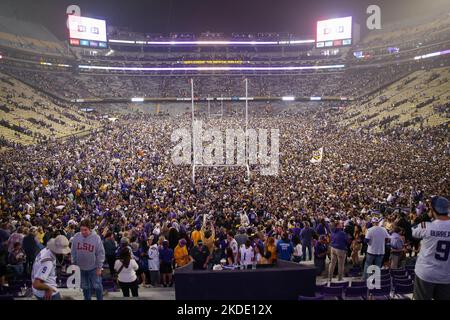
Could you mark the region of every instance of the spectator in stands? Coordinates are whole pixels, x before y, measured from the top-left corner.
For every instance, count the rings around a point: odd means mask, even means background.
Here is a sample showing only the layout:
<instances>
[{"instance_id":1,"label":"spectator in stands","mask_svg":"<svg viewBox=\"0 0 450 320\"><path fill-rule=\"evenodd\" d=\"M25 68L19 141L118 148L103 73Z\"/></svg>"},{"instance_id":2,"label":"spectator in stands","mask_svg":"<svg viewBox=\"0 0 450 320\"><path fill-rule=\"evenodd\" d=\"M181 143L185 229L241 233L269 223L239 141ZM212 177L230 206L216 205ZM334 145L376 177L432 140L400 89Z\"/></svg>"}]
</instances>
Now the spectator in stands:
<instances>
[{"instance_id":1,"label":"spectator in stands","mask_svg":"<svg viewBox=\"0 0 450 320\"><path fill-rule=\"evenodd\" d=\"M316 273L319 277L325 270L325 265L328 249L327 240L325 235L321 235L314 248L314 267L315 265L317 271Z\"/></svg>"},{"instance_id":2,"label":"spectator in stands","mask_svg":"<svg viewBox=\"0 0 450 320\"><path fill-rule=\"evenodd\" d=\"M105 236L105 241L104 239L103 243L105 250L105 257L108 264L111 276L114 277L115 273L115 269L114 267L116 260L116 256L117 244L111 232L107 232Z\"/></svg>"},{"instance_id":3,"label":"spectator in stands","mask_svg":"<svg viewBox=\"0 0 450 320\"><path fill-rule=\"evenodd\" d=\"M214 246L213 250L211 254L211 259L210 259L208 268L211 269L213 269L214 265L219 265L224 258L225 260L225 255L223 249L222 251L220 240L216 240L214 244Z\"/></svg>"},{"instance_id":4,"label":"spectator in stands","mask_svg":"<svg viewBox=\"0 0 450 320\"><path fill-rule=\"evenodd\" d=\"M431 209L428 216L434 221L430 222L423 222L413 230L413 236L418 239L421 239L421 246L415 269L415 277L413 298L417 300L429 300L433 299L442 300L450 300L450 274L449 241L450 231L449 202L447 198L436 196L431 199Z\"/></svg>"},{"instance_id":5,"label":"spectator in stands","mask_svg":"<svg viewBox=\"0 0 450 320\"><path fill-rule=\"evenodd\" d=\"M305 225L300 234L303 250L303 259L304 261L308 260L308 261L312 260L312 242L314 234L314 231L310 226L309 222L305 222L304 225ZM308 258L306 258L306 250L308 250Z\"/></svg>"},{"instance_id":6,"label":"spectator in stands","mask_svg":"<svg viewBox=\"0 0 450 320\"><path fill-rule=\"evenodd\" d=\"M268 237L266 241L265 246L266 253L269 253L270 258L269 263L271 264L275 264L277 260L277 248L275 245L275 239L272 237Z\"/></svg>"},{"instance_id":7,"label":"spectator in stands","mask_svg":"<svg viewBox=\"0 0 450 320\"><path fill-rule=\"evenodd\" d=\"M162 246L159 250L159 255L161 264L160 269L160 271L162 279L162 283L164 287L171 286L173 285L172 280L172 274L173 270L172 268L174 260L174 255L173 251L169 246L169 242L168 240L164 240L162 244Z\"/></svg>"},{"instance_id":8,"label":"spectator in stands","mask_svg":"<svg viewBox=\"0 0 450 320\"><path fill-rule=\"evenodd\" d=\"M194 270L203 270L207 269L207 267L210 257L209 251L203 244L202 240L201 239L197 241L197 245L192 248L190 254L194 262L193 267Z\"/></svg>"},{"instance_id":9,"label":"spectator in stands","mask_svg":"<svg viewBox=\"0 0 450 320\"><path fill-rule=\"evenodd\" d=\"M212 253L214 248L215 236L215 229L213 224L211 222L210 227L210 229L206 230L205 229L203 225L202 229L202 233L201 231L203 245L207 247L211 255Z\"/></svg>"},{"instance_id":10,"label":"spectator in stands","mask_svg":"<svg viewBox=\"0 0 450 320\"><path fill-rule=\"evenodd\" d=\"M81 286L83 290L84 300L91 300L92 294L92 290L94 290L96 295L97 300L103 300L102 271L105 258L105 252L102 241L95 231L91 230L91 224L89 220L86 219L80 222L80 232L75 235L72 242L72 248L71 252L72 262L80 267L81 271Z\"/></svg>"},{"instance_id":11,"label":"spectator in stands","mask_svg":"<svg viewBox=\"0 0 450 320\"><path fill-rule=\"evenodd\" d=\"M236 263L237 263L238 259L238 255L239 247L237 242L235 238L234 237L234 233L233 231L229 231L227 235L227 237L228 247L232 250L233 254L233 262Z\"/></svg>"},{"instance_id":12,"label":"spectator in stands","mask_svg":"<svg viewBox=\"0 0 450 320\"><path fill-rule=\"evenodd\" d=\"M251 240L247 240L245 244L243 244L240 248L238 257L239 261L239 264L245 268L250 268L252 265L255 259L254 249L251 245Z\"/></svg>"},{"instance_id":13,"label":"spectator in stands","mask_svg":"<svg viewBox=\"0 0 450 320\"><path fill-rule=\"evenodd\" d=\"M120 254L120 258L115 261L114 268L117 273L118 278L118 282L121 289L124 297L130 297L130 290L133 297L138 297L138 282L136 272L139 267L136 261L132 259L130 251L126 248L122 248Z\"/></svg>"},{"instance_id":14,"label":"spectator in stands","mask_svg":"<svg viewBox=\"0 0 450 320\"><path fill-rule=\"evenodd\" d=\"M356 225L354 230L353 239L351 243L351 258L353 266L357 266L360 264L359 259L359 254L362 248L362 244L364 240L364 235L360 226Z\"/></svg>"},{"instance_id":15,"label":"spectator in stands","mask_svg":"<svg viewBox=\"0 0 450 320\"><path fill-rule=\"evenodd\" d=\"M390 237L385 228L378 226L379 219L375 217L371 219L372 227L368 229L365 237L365 241L368 245L365 262L364 269L364 277L367 278L368 276L367 272L367 268L372 265L376 265L380 268L382 267L382 263L383 257L385 253L385 248L386 242L388 242Z\"/></svg>"},{"instance_id":16,"label":"spectator in stands","mask_svg":"<svg viewBox=\"0 0 450 320\"><path fill-rule=\"evenodd\" d=\"M26 264L25 262L26 270L27 274L30 275L31 273L32 267L37 255L40 251L41 250L38 245L37 234L37 228L32 226L29 230L28 234L24 237L23 242L23 249L25 253L26 257Z\"/></svg>"},{"instance_id":17,"label":"spectator in stands","mask_svg":"<svg viewBox=\"0 0 450 320\"><path fill-rule=\"evenodd\" d=\"M294 235L292 239L293 247L294 245L293 258L293 262L300 263L302 260L302 256L303 252L301 242L299 237L295 235Z\"/></svg>"},{"instance_id":18,"label":"spectator in stands","mask_svg":"<svg viewBox=\"0 0 450 320\"><path fill-rule=\"evenodd\" d=\"M150 276L150 282L151 286L159 286L160 284L160 265L159 250L158 245L156 241L153 243L153 242L155 238L154 236L150 236L148 240L148 244L149 248L148 253L148 265Z\"/></svg>"},{"instance_id":19,"label":"spectator in stands","mask_svg":"<svg viewBox=\"0 0 450 320\"><path fill-rule=\"evenodd\" d=\"M239 248L246 243L248 239L248 235L246 234L246 230L244 226L242 226L239 228L239 232L235 237L235 239Z\"/></svg>"},{"instance_id":20,"label":"spectator in stands","mask_svg":"<svg viewBox=\"0 0 450 320\"><path fill-rule=\"evenodd\" d=\"M338 281L342 281L344 274L345 261L347 253L349 239L347 234L343 230L341 222L337 222L334 229L332 230L331 237L331 260L329 268L329 280L332 281L334 271L337 263L338 266Z\"/></svg>"},{"instance_id":21,"label":"spectator in stands","mask_svg":"<svg viewBox=\"0 0 450 320\"><path fill-rule=\"evenodd\" d=\"M64 256L70 253L69 242L65 236L60 235L53 239L49 240L47 247L42 250L37 256L33 266L32 277L31 275L33 293L38 300L60 300L61 296L57 288L56 279L57 281L56 270L57 263L62 263Z\"/></svg>"},{"instance_id":22,"label":"spectator in stands","mask_svg":"<svg viewBox=\"0 0 450 320\"><path fill-rule=\"evenodd\" d=\"M181 240L180 238L178 245L175 247L174 252L175 266L176 268L185 266L186 265L191 261L186 244L188 243L186 241L183 237Z\"/></svg>"},{"instance_id":23,"label":"spectator in stands","mask_svg":"<svg viewBox=\"0 0 450 320\"><path fill-rule=\"evenodd\" d=\"M193 245L196 246L198 242L198 241L202 239L201 226L202 228L201 224L197 224L194 231L192 231L191 238L192 242L193 240Z\"/></svg>"},{"instance_id":24,"label":"spectator in stands","mask_svg":"<svg viewBox=\"0 0 450 320\"><path fill-rule=\"evenodd\" d=\"M12 233L8 240L8 252L11 253L14 249L15 244L18 243L21 245L22 245L23 239L25 236L23 227L18 227L16 232Z\"/></svg>"},{"instance_id":25,"label":"spectator in stands","mask_svg":"<svg viewBox=\"0 0 450 320\"><path fill-rule=\"evenodd\" d=\"M284 233L281 240L277 242L277 255L278 259L287 261L291 261L292 255L294 251L294 249L290 240L289 237L288 233Z\"/></svg>"},{"instance_id":26,"label":"spectator in stands","mask_svg":"<svg viewBox=\"0 0 450 320\"><path fill-rule=\"evenodd\" d=\"M9 253L8 262L9 260L9 267L13 269L14 271L14 278L20 278L23 276L24 272L24 264L26 260L26 257L21 245L18 241L14 245L12 252Z\"/></svg>"},{"instance_id":27,"label":"spectator in stands","mask_svg":"<svg viewBox=\"0 0 450 320\"><path fill-rule=\"evenodd\" d=\"M404 242L400 234L401 230L399 226L395 226L393 232L390 237L390 245L391 249L390 256L390 268L395 269L397 269L404 253Z\"/></svg>"}]
</instances>

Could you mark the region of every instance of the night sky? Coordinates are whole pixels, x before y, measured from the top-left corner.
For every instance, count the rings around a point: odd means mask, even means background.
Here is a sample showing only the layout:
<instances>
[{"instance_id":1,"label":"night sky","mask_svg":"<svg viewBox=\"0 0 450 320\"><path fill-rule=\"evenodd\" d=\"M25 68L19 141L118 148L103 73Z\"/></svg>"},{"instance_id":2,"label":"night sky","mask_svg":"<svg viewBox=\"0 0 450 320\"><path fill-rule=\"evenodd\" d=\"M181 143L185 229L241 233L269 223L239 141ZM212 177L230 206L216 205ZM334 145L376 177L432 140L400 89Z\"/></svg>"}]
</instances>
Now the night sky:
<instances>
[{"instance_id":1,"label":"night sky","mask_svg":"<svg viewBox=\"0 0 450 320\"><path fill-rule=\"evenodd\" d=\"M302 36L312 36L315 32L315 24L317 20L352 15L355 21L362 26L362 33L366 32L365 23L367 18L366 9L369 4L376 4L381 7L382 17L382 23L387 24L394 21L419 18L424 15L430 15L436 12L450 12L450 0L288 0L103 0L0 0L0 15L13 16L19 19L43 24L59 38L64 39L66 35L65 23L66 19L65 12L68 5L73 4L80 5L82 12L82 16L104 18L108 25L130 27L133 31L168 34L172 32L191 32L198 33L206 31L231 33L236 32L287 32Z\"/></svg>"}]
</instances>

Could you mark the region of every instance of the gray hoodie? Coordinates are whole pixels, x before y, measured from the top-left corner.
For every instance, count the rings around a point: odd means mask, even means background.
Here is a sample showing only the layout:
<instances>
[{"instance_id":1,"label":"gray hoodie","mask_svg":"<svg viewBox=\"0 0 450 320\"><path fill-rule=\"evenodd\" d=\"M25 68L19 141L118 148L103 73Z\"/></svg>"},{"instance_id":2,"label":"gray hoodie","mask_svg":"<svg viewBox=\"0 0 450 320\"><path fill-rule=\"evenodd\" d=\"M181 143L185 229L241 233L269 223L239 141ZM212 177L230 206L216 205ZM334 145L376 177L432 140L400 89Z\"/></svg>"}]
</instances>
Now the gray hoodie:
<instances>
[{"instance_id":1,"label":"gray hoodie","mask_svg":"<svg viewBox=\"0 0 450 320\"><path fill-rule=\"evenodd\" d=\"M77 233L74 237L72 243L71 253L72 257L72 262L80 267L80 269L85 271L92 270L98 268L102 268L105 258L105 250L103 244L99 235L95 231L91 231L91 234L86 238L81 235L81 233Z\"/></svg>"}]
</instances>

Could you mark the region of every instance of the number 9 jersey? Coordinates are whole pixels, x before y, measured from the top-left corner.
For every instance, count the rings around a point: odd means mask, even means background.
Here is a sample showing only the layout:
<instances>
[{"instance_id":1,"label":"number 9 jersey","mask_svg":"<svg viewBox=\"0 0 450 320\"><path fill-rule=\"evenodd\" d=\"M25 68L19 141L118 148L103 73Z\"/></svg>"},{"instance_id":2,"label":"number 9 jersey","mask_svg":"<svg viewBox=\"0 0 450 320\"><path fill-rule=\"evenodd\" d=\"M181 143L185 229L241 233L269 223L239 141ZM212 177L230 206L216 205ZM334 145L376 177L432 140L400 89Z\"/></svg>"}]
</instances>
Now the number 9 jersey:
<instances>
[{"instance_id":1,"label":"number 9 jersey","mask_svg":"<svg viewBox=\"0 0 450 320\"><path fill-rule=\"evenodd\" d=\"M440 284L450 284L450 261L449 257L450 251L450 220L436 220L432 222L423 222L414 229L413 230L412 234L414 238L422 239L419 255L415 267L415 274L422 280L433 283Z\"/></svg>"}]
</instances>

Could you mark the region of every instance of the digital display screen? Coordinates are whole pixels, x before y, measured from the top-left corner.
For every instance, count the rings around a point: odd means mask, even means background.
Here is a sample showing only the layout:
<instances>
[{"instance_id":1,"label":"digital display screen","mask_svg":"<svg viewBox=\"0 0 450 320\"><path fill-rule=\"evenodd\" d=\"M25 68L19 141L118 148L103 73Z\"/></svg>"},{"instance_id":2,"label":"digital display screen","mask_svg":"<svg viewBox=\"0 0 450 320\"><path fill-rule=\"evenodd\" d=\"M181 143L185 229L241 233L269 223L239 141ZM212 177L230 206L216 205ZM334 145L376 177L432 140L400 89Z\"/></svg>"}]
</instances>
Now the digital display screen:
<instances>
[{"instance_id":1,"label":"digital display screen","mask_svg":"<svg viewBox=\"0 0 450 320\"><path fill-rule=\"evenodd\" d=\"M83 46L97 48L107 48L107 38L106 21L97 19L76 16L74 15L69 15L68 20L69 26L69 30L70 44L74 46Z\"/></svg>"},{"instance_id":2,"label":"digital display screen","mask_svg":"<svg viewBox=\"0 0 450 320\"><path fill-rule=\"evenodd\" d=\"M347 45L351 44L352 34L352 17L342 17L344 18L339 18L320 21L317 22L316 47L321 47L340 46Z\"/></svg>"}]
</instances>

